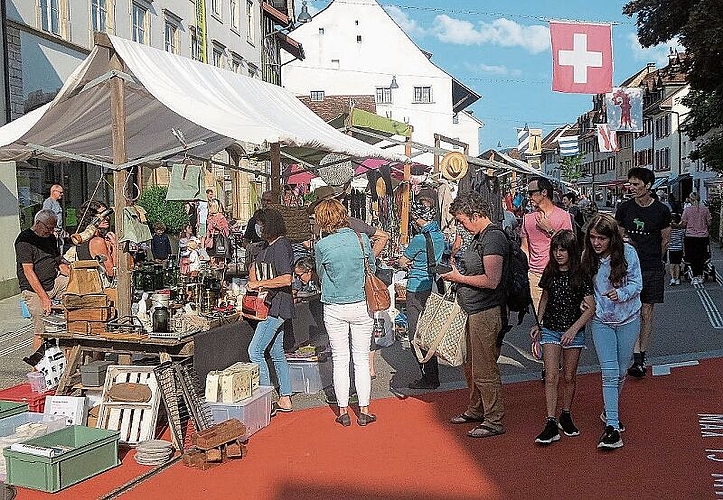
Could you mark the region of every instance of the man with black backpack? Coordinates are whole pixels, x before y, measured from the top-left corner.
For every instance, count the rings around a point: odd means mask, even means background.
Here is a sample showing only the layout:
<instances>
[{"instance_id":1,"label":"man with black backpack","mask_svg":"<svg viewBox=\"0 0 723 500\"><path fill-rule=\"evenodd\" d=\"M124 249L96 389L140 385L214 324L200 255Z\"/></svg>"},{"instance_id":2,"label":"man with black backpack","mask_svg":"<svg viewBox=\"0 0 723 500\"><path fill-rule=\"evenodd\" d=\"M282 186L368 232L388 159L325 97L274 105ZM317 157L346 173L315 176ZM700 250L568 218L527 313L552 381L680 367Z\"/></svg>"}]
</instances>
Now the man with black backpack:
<instances>
[{"instance_id":1,"label":"man with black backpack","mask_svg":"<svg viewBox=\"0 0 723 500\"><path fill-rule=\"evenodd\" d=\"M440 262L445 245L444 236L436 220L436 210L427 199L410 203L410 217L419 228L419 233L413 237L398 262L401 267L409 269L408 274L406 298L407 328L410 344L413 343L419 318L431 293L434 281L436 265ZM429 361L419 364L422 376L408 384L409 389L435 389L440 386L438 371L438 362L436 356L432 356ZM425 351L421 352L426 355Z\"/></svg>"},{"instance_id":2,"label":"man with black backpack","mask_svg":"<svg viewBox=\"0 0 723 500\"><path fill-rule=\"evenodd\" d=\"M456 220L475 235L472 243L462 258L463 272L455 266L451 272L442 275L443 279L457 284L457 299L462 309L468 314L467 325L467 359L464 366L464 371L470 391L468 407L463 413L451 419L454 424L476 423L476 427L468 431L468 437L483 438L504 434L505 430L503 423L504 409L500 371L497 363L500 353L501 344L499 340L502 334L507 296L505 289L504 275L512 276L509 270L510 243L505 233L490 220L492 209L489 202L475 191L458 196L448 209Z\"/></svg>"}]
</instances>

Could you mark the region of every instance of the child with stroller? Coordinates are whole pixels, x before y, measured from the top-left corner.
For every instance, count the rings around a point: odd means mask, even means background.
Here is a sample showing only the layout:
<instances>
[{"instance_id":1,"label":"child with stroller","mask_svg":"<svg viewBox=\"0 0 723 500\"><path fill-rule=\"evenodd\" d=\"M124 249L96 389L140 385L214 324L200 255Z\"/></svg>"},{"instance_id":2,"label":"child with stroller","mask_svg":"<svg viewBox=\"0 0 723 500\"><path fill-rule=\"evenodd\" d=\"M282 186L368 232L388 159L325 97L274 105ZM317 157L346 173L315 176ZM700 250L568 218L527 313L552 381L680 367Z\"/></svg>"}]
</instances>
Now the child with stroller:
<instances>
[{"instance_id":1,"label":"child with stroller","mask_svg":"<svg viewBox=\"0 0 723 500\"><path fill-rule=\"evenodd\" d=\"M535 340L539 339L542 346L545 375L545 391L547 418L545 427L534 441L539 444L549 444L560 439L558 428L567 436L578 436L579 431L571 419L571 407L575 391L577 370L580 354L585 345L584 328L595 312L595 306L591 279L581 268L581 254L576 234L569 230L560 230L551 238L549 261L542 275L540 282L542 293L537 313L538 324L531 329L530 336ZM558 422L556 415L558 398L559 366L561 355L564 381L561 414ZM583 301L586 307L580 308Z\"/></svg>"}]
</instances>

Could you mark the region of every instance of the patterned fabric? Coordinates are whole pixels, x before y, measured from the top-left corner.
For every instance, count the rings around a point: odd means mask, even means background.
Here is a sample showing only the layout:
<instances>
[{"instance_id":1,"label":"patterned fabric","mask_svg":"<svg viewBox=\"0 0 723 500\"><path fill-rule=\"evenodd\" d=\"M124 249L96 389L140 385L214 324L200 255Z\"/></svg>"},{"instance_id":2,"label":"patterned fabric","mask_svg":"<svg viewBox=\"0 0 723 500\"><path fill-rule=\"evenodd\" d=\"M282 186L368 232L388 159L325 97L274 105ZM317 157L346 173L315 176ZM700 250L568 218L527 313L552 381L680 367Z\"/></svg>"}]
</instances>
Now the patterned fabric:
<instances>
[{"instance_id":1,"label":"patterned fabric","mask_svg":"<svg viewBox=\"0 0 723 500\"><path fill-rule=\"evenodd\" d=\"M436 215L436 210L434 207L430 207L426 205L420 201L412 201L410 205L410 214L414 220L421 219L427 221L431 221L435 219Z\"/></svg>"},{"instance_id":2,"label":"patterned fabric","mask_svg":"<svg viewBox=\"0 0 723 500\"><path fill-rule=\"evenodd\" d=\"M460 307L456 300L448 300L448 296L443 296L433 292L428 299L424 309L419 319L413 344L418 360L423 363L427 362L433 355L437 356L439 362L451 366L459 366L464 363L466 356L466 328L467 315ZM427 355L423 357L421 350L427 351Z\"/></svg>"}]
</instances>

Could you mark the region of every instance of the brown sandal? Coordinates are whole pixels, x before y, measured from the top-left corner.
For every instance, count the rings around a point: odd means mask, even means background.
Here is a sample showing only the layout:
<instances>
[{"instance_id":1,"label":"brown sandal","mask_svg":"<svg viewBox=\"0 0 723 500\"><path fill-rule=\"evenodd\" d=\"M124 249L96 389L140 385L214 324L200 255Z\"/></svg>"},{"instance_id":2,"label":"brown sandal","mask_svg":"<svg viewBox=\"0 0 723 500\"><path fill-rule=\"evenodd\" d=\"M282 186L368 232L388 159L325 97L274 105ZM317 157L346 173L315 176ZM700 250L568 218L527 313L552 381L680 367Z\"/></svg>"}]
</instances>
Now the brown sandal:
<instances>
[{"instance_id":1,"label":"brown sandal","mask_svg":"<svg viewBox=\"0 0 723 500\"><path fill-rule=\"evenodd\" d=\"M504 428L499 429L495 428L483 423L468 431L467 436L474 438L483 438L496 436L504 434L505 432Z\"/></svg>"}]
</instances>

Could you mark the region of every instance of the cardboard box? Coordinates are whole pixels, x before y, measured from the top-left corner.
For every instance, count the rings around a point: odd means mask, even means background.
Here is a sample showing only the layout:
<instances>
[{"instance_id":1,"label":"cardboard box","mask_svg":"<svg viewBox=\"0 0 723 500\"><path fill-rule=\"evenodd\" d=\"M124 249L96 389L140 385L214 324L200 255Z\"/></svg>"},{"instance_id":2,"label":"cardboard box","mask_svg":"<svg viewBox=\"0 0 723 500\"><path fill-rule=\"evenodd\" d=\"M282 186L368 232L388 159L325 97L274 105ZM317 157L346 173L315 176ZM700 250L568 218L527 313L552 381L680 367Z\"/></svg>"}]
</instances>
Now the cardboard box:
<instances>
[{"instance_id":1,"label":"cardboard box","mask_svg":"<svg viewBox=\"0 0 723 500\"><path fill-rule=\"evenodd\" d=\"M98 269L98 262L94 260L80 260L70 264L70 271L69 282L66 289L66 293L77 295L98 294L102 294L103 290Z\"/></svg>"},{"instance_id":2,"label":"cardboard box","mask_svg":"<svg viewBox=\"0 0 723 500\"><path fill-rule=\"evenodd\" d=\"M85 397L59 396L47 396L44 411L44 415L49 416L65 416L67 425L84 425L86 420L87 412Z\"/></svg>"}]
</instances>

